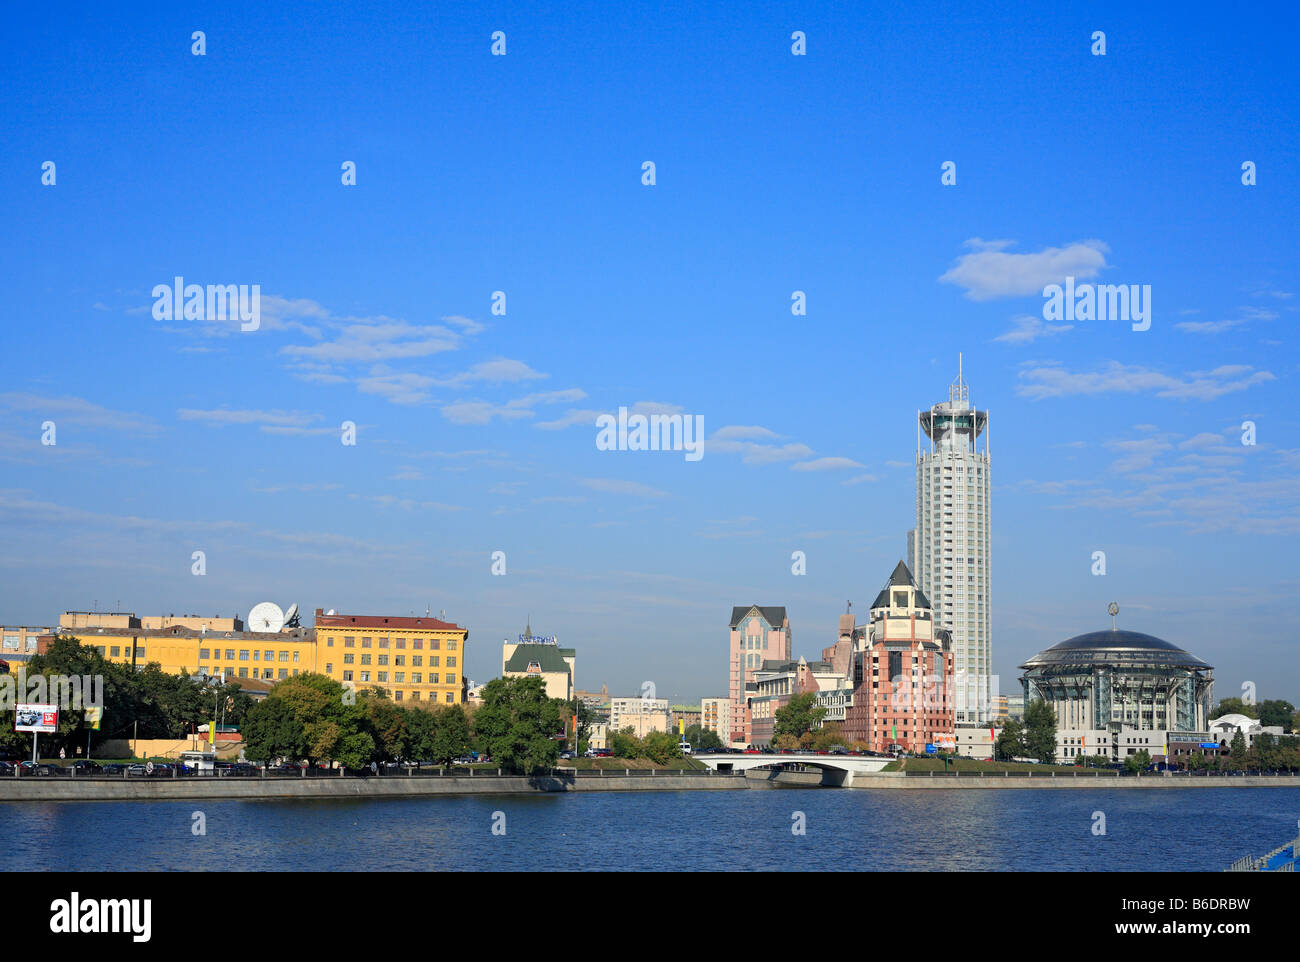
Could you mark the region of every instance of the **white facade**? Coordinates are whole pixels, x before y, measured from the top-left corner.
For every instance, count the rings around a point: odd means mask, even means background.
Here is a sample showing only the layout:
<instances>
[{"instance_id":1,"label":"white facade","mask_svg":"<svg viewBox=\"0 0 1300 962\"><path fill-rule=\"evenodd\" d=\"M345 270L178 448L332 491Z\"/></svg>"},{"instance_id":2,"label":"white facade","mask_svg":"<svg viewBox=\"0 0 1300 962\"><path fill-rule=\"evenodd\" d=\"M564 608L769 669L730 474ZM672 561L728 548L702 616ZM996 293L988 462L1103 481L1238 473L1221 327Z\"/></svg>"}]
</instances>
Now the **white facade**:
<instances>
[{"instance_id":1,"label":"white facade","mask_svg":"<svg viewBox=\"0 0 1300 962\"><path fill-rule=\"evenodd\" d=\"M912 566L918 583L930 601L936 625L950 630L953 640L956 718L957 724L986 724L992 713L991 616L990 612L991 572L990 458L987 433L988 413L971 407L968 387L962 379L959 362L959 377L949 390L949 401L918 412L915 553ZM981 435L985 438L982 448L977 445Z\"/></svg>"},{"instance_id":2,"label":"white facade","mask_svg":"<svg viewBox=\"0 0 1300 962\"><path fill-rule=\"evenodd\" d=\"M701 710L701 728L715 732L722 741L724 745L728 743L732 732L730 699L726 697L703 698Z\"/></svg>"},{"instance_id":3,"label":"white facade","mask_svg":"<svg viewBox=\"0 0 1300 962\"><path fill-rule=\"evenodd\" d=\"M664 698L645 698L635 697L615 697L610 699L610 731L620 731L629 724L635 728L644 725L652 725L662 716L662 724L658 727L651 727L646 729L666 731L670 728L668 699ZM638 736L644 733L637 731Z\"/></svg>"}]
</instances>

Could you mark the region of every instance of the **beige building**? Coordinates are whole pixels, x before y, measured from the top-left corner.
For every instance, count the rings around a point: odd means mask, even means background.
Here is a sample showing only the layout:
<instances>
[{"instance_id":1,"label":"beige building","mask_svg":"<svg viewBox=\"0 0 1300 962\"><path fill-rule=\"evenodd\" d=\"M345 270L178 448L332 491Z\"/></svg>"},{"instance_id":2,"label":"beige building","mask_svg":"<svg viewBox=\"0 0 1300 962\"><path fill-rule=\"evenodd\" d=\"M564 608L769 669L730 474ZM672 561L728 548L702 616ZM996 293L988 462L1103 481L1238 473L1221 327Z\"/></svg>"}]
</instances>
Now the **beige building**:
<instances>
[{"instance_id":1,"label":"beige building","mask_svg":"<svg viewBox=\"0 0 1300 962\"><path fill-rule=\"evenodd\" d=\"M632 697L611 697L609 727L611 731L621 731L630 726L637 738L654 731L670 731L672 726L667 699Z\"/></svg>"},{"instance_id":2,"label":"beige building","mask_svg":"<svg viewBox=\"0 0 1300 962\"><path fill-rule=\"evenodd\" d=\"M722 741L724 745L728 744L732 729L730 713L731 705L730 699L726 697L714 697L702 699L701 716L701 727L705 730L714 731Z\"/></svg>"},{"instance_id":3,"label":"beige building","mask_svg":"<svg viewBox=\"0 0 1300 962\"><path fill-rule=\"evenodd\" d=\"M574 699L574 680L576 668L576 649L559 648L557 637L533 636L530 624L515 642L503 641L502 658L502 677L526 677L535 676L543 678L548 696L569 701Z\"/></svg>"},{"instance_id":4,"label":"beige building","mask_svg":"<svg viewBox=\"0 0 1300 962\"><path fill-rule=\"evenodd\" d=\"M37 643L40 636L48 633L48 628L21 626L4 626L0 635L0 660L14 664L27 661L38 652Z\"/></svg>"}]
</instances>

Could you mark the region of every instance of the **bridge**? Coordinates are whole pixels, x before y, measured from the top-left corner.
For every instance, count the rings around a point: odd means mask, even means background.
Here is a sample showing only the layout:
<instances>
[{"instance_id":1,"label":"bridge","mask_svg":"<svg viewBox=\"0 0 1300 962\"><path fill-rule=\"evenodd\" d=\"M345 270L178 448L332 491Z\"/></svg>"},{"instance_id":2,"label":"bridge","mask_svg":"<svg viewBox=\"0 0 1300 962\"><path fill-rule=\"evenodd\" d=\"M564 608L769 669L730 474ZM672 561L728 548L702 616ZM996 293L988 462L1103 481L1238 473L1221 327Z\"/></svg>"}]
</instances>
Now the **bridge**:
<instances>
[{"instance_id":1,"label":"bridge","mask_svg":"<svg viewBox=\"0 0 1300 962\"><path fill-rule=\"evenodd\" d=\"M811 752L784 753L700 754L693 756L708 767L718 771L738 771L795 764L822 769L833 783L845 787L852 784L854 774L863 774L881 771L892 759L883 757L855 755L819 754Z\"/></svg>"}]
</instances>

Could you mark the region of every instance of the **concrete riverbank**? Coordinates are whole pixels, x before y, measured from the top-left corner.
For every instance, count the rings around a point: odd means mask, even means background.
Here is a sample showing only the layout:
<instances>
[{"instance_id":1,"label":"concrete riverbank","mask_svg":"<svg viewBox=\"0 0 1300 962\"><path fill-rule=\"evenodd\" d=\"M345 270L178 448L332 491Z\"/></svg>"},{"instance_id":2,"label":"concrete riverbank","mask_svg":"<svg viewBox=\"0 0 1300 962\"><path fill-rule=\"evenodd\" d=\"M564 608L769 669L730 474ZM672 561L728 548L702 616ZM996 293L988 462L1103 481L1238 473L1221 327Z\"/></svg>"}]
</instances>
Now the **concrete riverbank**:
<instances>
[{"instance_id":1,"label":"concrete riverbank","mask_svg":"<svg viewBox=\"0 0 1300 962\"><path fill-rule=\"evenodd\" d=\"M1118 777L1111 775L1060 773L1056 775L1025 775L997 773L955 776L936 774L932 776L889 772L855 775L849 787L859 789L916 790L1078 789L1087 790L1175 790L1193 788L1238 788L1267 787L1300 788L1300 777L1289 775L1272 776L1258 775L1204 777L1155 774L1139 776Z\"/></svg>"},{"instance_id":2,"label":"concrete riverbank","mask_svg":"<svg viewBox=\"0 0 1300 962\"><path fill-rule=\"evenodd\" d=\"M42 777L0 778L0 802L41 801L109 801L230 800L399 798L468 795L511 795L572 792L706 791L830 787L821 774L813 771L793 772L767 769L738 773L687 774L660 772L654 774L554 775L528 777L492 775L348 778L244 777L212 778L100 778ZM856 774L848 787L857 789L926 790L1078 789L1083 790L1172 790L1202 788L1300 787L1300 777L1274 776L1193 777L1152 775L1136 777L1077 775L1006 776L999 774L930 777L897 773Z\"/></svg>"},{"instance_id":3,"label":"concrete riverbank","mask_svg":"<svg viewBox=\"0 0 1300 962\"><path fill-rule=\"evenodd\" d=\"M751 780L740 774L683 775L666 772L651 775L555 776L498 776L494 775L348 778L244 777L209 778L100 778L40 777L0 778L0 802L23 801L156 801L199 799L257 800L266 799L417 797L451 795L496 795L579 792L716 790L749 789Z\"/></svg>"}]
</instances>

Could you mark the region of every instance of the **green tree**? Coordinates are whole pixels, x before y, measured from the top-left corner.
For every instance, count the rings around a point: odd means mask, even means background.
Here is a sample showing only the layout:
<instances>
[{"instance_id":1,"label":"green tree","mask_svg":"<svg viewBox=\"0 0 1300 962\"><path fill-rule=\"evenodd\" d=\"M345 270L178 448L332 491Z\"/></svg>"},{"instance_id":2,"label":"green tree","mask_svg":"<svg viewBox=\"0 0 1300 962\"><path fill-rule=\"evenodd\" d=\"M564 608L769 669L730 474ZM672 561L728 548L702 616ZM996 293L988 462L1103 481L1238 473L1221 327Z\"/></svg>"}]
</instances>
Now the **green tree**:
<instances>
[{"instance_id":1,"label":"green tree","mask_svg":"<svg viewBox=\"0 0 1300 962\"><path fill-rule=\"evenodd\" d=\"M253 761L266 763L278 758L302 759L308 755L305 729L289 704L283 699L268 697L250 711L241 732L245 757Z\"/></svg>"},{"instance_id":2,"label":"green tree","mask_svg":"<svg viewBox=\"0 0 1300 962\"><path fill-rule=\"evenodd\" d=\"M648 733L642 741L642 748L643 756L661 765L666 764L672 759L681 758L682 754L678 737L673 733L656 731Z\"/></svg>"},{"instance_id":3,"label":"green tree","mask_svg":"<svg viewBox=\"0 0 1300 962\"><path fill-rule=\"evenodd\" d=\"M309 761L336 761L348 767L360 768L375 758L376 746L369 729L369 721L364 705L356 702L340 683L322 675L309 673L279 681L257 709L264 709L269 702L283 701L302 727L305 741L303 755Z\"/></svg>"},{"instance_id":4,"label":"green tree","mask_svg":"<svg viewBox=\"0 0 1300 962\"><path fill-rule=\"evenodd\" d=\"M775 737L771 746L780 751L794 751L799 749L799 740L792 735L784 733Z\"/></svg>"},{"instance_id":5,"label":"green tree","mask_svg":"<svg viewBox=\"0 0 1300 962\"><path fill-rule=\"evenodd\" d=\"M994 745L994 754L996 759L1005 761L1028 755L1028 751L1025 745L1025 733L1022 722L1010 718L999 732Z\"/></svg>"},{"instance_id":6,"label":"green tree","mask_svg":"<svg viewBox=\"0 0 1300 962\"><path fill-rule=\"evenodd\" d=\"M1260 716L1258 705L1248 704L1238 697L1222 699L1212 713L1213 720L1228 714L1241 714L1257 720Z\"/></svg>"},{"instance_id":7,"label":"green tree","mask_svg":"<svg viewBox=\"0 0 1300 962\"><path fill-rule=\"evenodd\" d=\"M1273 700L1266 700L1259 703L1259 713L1258 717L1262 725L1268 727L1281 727L1285 730L1290 730L1292 720L1297 708L1288 701L1277 699Z\"/></svg>"},{"instance_id":8,"label":"green tree","mask_svg":"<svg viewBox=\"0 0 1300 962\"><path fill-rule=\"evenodd\" d=\"M608 734L608 746L615 757L626 758L638 758L643 756L643 749L641 740L635 736L633 726L626 726L622 729Z\"/></svg>"},{"instance_id":9,"label":"green tree","mask_svg":"<svg viewBox=\"0 0 1300 962\"><path fill-rule=\"evenodd\" d=\"M543 680L538 677L495 678L483 688L483 704L474 715L474 731L479 744L502 769L514 772L530 773L540 768L553 767L558 758L560 748L555 736L563 730L568 703L547 697Z\"/></svg>"},{"instance_id":10,"label":"green tree","mask_svg":"<svg viewBox=\"0 0 1300 962\"><path fill-rule=\"evenodd\" d=\"M1231 770L1242 770L1245 764L1247 751L1244 737L1239 729L1233 737L1230 744L1229 755L1229 761Z\"/></svg>"},{"instance_id":11,"label":"green tree","mask_svg":"<svg viewBox=\"0 0 1300 962\"><path fill-rule=\"evenodd\" d=\"M1043 699L1035 699L1026 706L1024 717L1024 744L1026 755L1035 759L1044 764L1055 762L1057 745L1057 720L1053 707Z\"/></svg>"},{"instance_id":12,"label":"green tree","mask_svg":"<svg viewBox=\"0 0 1300 962\"><path fill-rule=\"evenodd\" d=\"M786 705L776 710L774 717L773 738L783 734L789 734L798 738L809 732L819 724L826 713L827 709L816 704L816 693L793 695Z\"/></svg>"},{"instance_id":13,"label":"green tree","mask_svg":"<svg viewBox=\"0 0 1300 962\"><path fill-rule=\"evenodd\" d=\"M461 705L452 705L441 708L435 712L419 712L432 716L434 725L427 757L441 765L446 765L470 752L471 735L469 722L464 709Z\"/></svg>"},{"instance_id":14,"label":"green tree","mask_svg":"<svg viewBox=\"0 0 1300 962\"><path fill-rule=\"evenodd\" d=\"M1145 748L1136 753L1127 757L1124 762L1125 769L1130 772L1137 772L1145 770L1151 763L1151 758L1149 753Z\"/></svg>"},{"instance_id":15,"label":"green tree","mask_svg":"<svg viewBox=\"0 0 1300 962\"><path fill-rule=\"evenodd\" d=\"M407 727L407 711L390 700L386 692L381 689L369 689L357 700L365 714L368 732L374 744L371 760L379 762L403 760L411 756L410 734Z\"/></svg>"}]
</instances>

